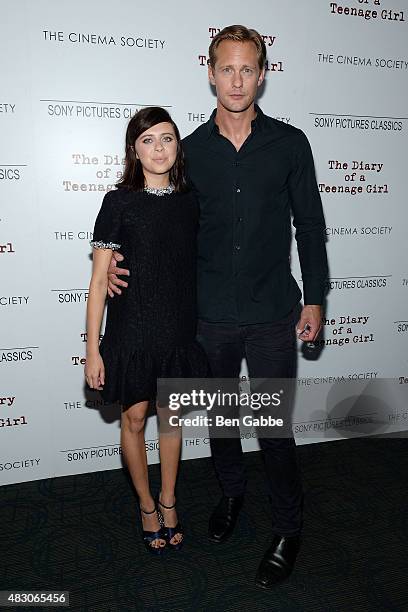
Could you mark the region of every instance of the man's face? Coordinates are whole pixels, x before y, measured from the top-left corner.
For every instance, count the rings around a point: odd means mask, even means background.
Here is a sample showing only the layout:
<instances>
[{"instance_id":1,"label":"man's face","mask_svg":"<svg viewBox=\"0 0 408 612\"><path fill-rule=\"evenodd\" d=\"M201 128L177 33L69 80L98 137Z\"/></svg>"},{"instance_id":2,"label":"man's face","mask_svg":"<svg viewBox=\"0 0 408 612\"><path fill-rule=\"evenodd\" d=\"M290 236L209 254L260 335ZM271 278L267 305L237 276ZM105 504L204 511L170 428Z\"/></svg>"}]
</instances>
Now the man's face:
<instances>
[{"instance_id":1,"label":"man's face","mask_svg":"<svg viewBox=\"0 0 408 612\"><path fill-rule=\"evenodd\" d=\"M216 61L214 69L209 65L209 82L216 87L217 100L225 109L231 112L241 112L247 109L254 101L258 88L264 80L265 69L261 71L259 67L256 47L254 43L250 41L240 42L228 40L223 40L219 45L216 51Z\"/></svg>"}]
</instances>

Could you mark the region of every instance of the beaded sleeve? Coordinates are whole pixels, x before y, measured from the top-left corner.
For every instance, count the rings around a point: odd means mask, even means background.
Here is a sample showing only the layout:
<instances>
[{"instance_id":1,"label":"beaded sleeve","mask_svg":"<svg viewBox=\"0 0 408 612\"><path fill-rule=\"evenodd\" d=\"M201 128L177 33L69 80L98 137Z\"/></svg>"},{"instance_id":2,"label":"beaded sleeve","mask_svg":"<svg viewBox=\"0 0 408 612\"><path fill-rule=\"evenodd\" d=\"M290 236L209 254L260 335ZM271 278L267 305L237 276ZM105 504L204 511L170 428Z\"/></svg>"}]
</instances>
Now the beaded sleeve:
<instances>
[{"instance_id":1,"label":"beaded sleeve","mask_svg":"<svg viewBox=\"0 0 408 612\"><path fill-rule=\"evenodd\" d=\"M100 210L96 219L93 233L93 237L89 244L94 248L118 250L121 246L121 213L122 209L121 202L118 191L109 191L104 198Z\"/></svg>"},{"instance_id":2,"label":"beaded sleeve","mask_svg":"<svg viewBox=\"0 0 408 612\"><path fill-rule=\"evenodd\" d=\"M110 242L96 241L93 240L89 242L92 247L94 248L103 249L107 249L118 250L121 246L122 245L112 242Z\"/></svg>"}]
</instances>

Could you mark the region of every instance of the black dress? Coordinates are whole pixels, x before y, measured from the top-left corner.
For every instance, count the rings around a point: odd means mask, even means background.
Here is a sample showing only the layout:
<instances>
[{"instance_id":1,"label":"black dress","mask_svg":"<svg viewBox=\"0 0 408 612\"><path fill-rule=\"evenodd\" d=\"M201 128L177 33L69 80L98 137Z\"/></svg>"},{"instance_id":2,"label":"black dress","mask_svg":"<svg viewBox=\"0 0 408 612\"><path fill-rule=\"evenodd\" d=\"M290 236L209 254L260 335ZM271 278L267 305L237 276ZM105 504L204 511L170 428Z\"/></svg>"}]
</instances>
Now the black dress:
<instances>
[{"instance_id":1,"label":"black dress","mask_svg":"<svg viewBox=\"0 0 408 612\"><path fill-rule=\"evenodd\" d=\"M135 192L123 188L106 193L95 224L92 247L119 250L124 257L123 266L130 270L129 287L108 301L106 328L99 348L105 367L105 384L101 396L108 402L118 401L125 406L156 398L157 378L198 378L207 376L208 368L206 356L201 346L196 340L196 235L198 223L198 205L192 192L156 195L145 192Z\"/></svg>"}]
</instances>

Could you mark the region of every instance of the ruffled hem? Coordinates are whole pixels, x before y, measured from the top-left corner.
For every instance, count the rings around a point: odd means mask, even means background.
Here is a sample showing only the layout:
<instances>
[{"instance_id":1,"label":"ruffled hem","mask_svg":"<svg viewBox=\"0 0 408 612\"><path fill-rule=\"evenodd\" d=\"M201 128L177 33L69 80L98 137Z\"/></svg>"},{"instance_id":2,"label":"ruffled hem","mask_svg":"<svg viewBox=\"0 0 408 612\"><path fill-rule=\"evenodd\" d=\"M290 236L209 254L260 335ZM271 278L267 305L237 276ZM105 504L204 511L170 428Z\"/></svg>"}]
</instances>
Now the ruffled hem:
<instances>
[{"instance_id":1,"label":"ruffled hem","mask_svg":"<svg viewBox=\"0 0 408 612\"><path fill-rule=\"evenodd\" d=\"M155 355L149 352L141 350L127 351L105 346L102 340L100 351L105 367L105 384L101 395L106 402L118 402L125 406L129 406L142 401L149 401L157 398L157 378L206 378L209 374L209 364L204 350L198 342L194 341L187 345L176 347L164 355Z\"/></svg>"}]
</instances>

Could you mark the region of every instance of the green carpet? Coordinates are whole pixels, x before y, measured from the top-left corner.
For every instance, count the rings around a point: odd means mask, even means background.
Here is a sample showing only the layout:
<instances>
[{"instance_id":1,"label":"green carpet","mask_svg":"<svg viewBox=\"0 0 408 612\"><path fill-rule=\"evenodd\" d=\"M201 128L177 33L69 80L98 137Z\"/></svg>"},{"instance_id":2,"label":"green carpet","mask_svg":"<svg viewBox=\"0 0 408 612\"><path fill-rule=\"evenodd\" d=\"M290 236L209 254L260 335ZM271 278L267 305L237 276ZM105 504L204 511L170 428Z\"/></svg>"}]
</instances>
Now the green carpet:
<instances>
[{"instance_id":1,"label":"green carpet","mask_svg":"<svg viewBox=\"0 0 408 612\"><path fill-rule=\"evenodd\" d=\"M162 558L156 558L145 551L141 538L136 500L126 470L117 470L79 475L5 486L0 489L1 590L70 590L70 610L77 612L189 612L238 611L352 612L406 612L408 608L408 451L406 439L370 439L364 438L301 446L298 450L304 476L305 516L302 548L295 571L287 582L270 592L259 590L252 584L258 563L269 542L270 511L260 453L247 453L248 490L239 522L231 540L222 545L212 544L206 539L208 517L220 494L210 458L182 462L177 492L179 513L186 530L185 546L181 552L169 552ZM152 491L159 489L159 466L150 466ZM36 608L19 607L8 610L40 610Z\"/></svg>"}]
</instances>

